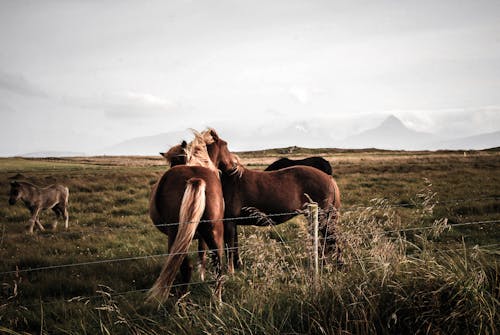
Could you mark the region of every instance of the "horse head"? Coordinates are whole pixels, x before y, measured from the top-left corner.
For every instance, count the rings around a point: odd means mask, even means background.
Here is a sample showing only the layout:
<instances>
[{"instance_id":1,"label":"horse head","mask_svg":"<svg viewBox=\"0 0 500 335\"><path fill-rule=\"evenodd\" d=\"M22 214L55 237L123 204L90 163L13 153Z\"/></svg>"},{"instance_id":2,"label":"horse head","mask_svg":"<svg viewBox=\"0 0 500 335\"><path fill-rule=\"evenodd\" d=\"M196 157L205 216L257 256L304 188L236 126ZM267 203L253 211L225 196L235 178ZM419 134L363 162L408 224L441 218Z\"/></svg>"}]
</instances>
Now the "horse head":
<instances>
[{"instance_id":1,"label":"horse head","mask_svg":"<svg viewBox=\"0 0 500 335\"><path fill-rule=\"evenodd\" d=\"M15 181L11 181L10 183L11 189L10 187L9 199L9 203L10 205L14 205L19 198L20 198L22 194L21 189L21 185L19 182Z\"/></svg>"},{"instance_id":2,"label":"horse head","mask_svg":"<svg viewBox=\"0 0 500 335\"><path fill-rule=\"evenodd\" d=\"M167 161L169 163L171 167L178 165L182 165L186 164L186 155L185 151L188 145L186 141L182 141L181 145L176 145L171 148L166 152L160 152L160 156L161 154Z\"/></svg>"},{"instance_id":3,"label":"horse head","mask_svg":"<svg viewBox=\"0 0 500 335\"><path fill-rule=\"evenodd\" d=\"M205 144L209 156L212 162L224 173L234 173L241 165L237 156L231 153L228 148L227 142L220 138L215 130L211 128L207 130L202 132L200 135Z\"/></svg>"}]
</instances>

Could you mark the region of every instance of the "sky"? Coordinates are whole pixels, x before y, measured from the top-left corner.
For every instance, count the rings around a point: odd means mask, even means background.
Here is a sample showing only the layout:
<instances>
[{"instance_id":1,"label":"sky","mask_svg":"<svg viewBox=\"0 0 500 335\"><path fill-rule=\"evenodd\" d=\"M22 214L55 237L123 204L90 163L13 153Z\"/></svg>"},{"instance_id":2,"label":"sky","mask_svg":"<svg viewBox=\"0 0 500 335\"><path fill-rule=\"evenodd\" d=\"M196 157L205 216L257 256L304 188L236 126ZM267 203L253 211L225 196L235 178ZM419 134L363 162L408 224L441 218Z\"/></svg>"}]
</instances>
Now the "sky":
<instances>
[{"instance_id":1,"label":"sky","mask_svg":"<svg viewBox=\"0 0 500 335\"><path fill-rule=\"evenodd\" d=\"M0 155L5 156L51 150L90 153L131 138L209 126L244 132L260 128L268 131L304 121L332 124L338 139L375 126L384 116L395 115L414 130L436 133L446 136L467 136L500 130L500 1L461 1L457 0L425 1L395 1L239 0L89 1L6 1L0 0Z\"/></svg>"}]
</instances>

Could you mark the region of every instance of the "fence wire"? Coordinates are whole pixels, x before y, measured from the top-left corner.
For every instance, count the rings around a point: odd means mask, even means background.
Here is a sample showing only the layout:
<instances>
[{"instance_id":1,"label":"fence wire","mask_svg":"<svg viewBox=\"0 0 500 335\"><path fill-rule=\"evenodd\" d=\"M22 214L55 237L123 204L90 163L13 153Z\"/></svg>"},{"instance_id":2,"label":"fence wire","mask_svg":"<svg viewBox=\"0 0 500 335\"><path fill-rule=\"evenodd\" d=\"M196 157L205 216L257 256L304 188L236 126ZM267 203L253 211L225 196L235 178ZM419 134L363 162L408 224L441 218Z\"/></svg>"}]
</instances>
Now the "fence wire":
<instances>
[{"instance_id":1,"label":"fence wire","mask_svg":"<svg viewBox=\"0 0 500 335\"><path fill-rule=\"evenodd\" d=\"M130 261L179 255L185 254L186 255L197 254L201 251L197 250L195 251L190 251L182 253L165 253L152 255L134 256L120 258L106 259L76 263L71 263L39 267L35 268L10 270L10 271L0 272L0 275L5 275L30 272L66 268L84 266L100 264ZM416 227L398 229L379 232L378 234L388 235L386 234L409 232L427 230L437 228L433 224L432 226ZM489 224L495 224L500 223L500 219L495 220L466 222L453 224L444 228L450 228L462 226L467 226ZM293 244L284 240L281 235L277 234L281 240L276 243L289 244ZM228 251L237 249L237 247L226 247L222 250L226 252ZM206 252L215 252L219 249L207 249ZM351 234L351 236L364 236L367 234ZM302 241L298 241L297 243L302 243ZM329 240L329 237L325 238Z\"/></svg>"}]
</instances>

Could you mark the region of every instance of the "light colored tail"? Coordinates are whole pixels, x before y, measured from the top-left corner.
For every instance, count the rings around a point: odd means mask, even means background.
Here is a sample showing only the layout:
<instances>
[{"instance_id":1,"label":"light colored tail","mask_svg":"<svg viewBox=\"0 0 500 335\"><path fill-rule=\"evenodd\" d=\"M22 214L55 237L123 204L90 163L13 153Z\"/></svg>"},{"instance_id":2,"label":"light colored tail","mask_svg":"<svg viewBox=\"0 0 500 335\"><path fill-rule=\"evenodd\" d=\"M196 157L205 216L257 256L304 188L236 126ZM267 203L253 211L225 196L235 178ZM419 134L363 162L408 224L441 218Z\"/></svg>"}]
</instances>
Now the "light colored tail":
<instances>
[{"instance_id":1,"label":"light colored tail","mask_svg":"<svg viewBox=\"0 0 500 335\"><path fill-rule=\"evenodd\" d=\"M334 189L334 200L333 205L338 211L341 206L340 191L338 186L336 182L332 176L331 179Z\"/></svg>"},{"instance_id":2,"label":"light colored tail","mask_svg":"<svg viewBox=\"0 0 500 335\"><path fill-rule=\"evenodd\" d=\"M65 221L65 228L67 231L69 224L69 215L68 211L69 199L69 188L67 187L65 187L66 192L65 199L64 213L63 213Z\"/></svg>"},{"instance_id":3,"label":"light colored tail","mask_svg":"<svg viewBox=\"0 0 500 335\"><path fill-rule=\"evenodd\" d=\"M192 178L187 181L187 184L181 204L179 218L179 225L176 237L169 251L169 255L158 278L149 292L147 300L152 301L164 302L168 298L171 287L177 273L185 257L201 218L205 209L205 196L206 183L203 179L197 178Z\"/></svg>"}]
</instances>

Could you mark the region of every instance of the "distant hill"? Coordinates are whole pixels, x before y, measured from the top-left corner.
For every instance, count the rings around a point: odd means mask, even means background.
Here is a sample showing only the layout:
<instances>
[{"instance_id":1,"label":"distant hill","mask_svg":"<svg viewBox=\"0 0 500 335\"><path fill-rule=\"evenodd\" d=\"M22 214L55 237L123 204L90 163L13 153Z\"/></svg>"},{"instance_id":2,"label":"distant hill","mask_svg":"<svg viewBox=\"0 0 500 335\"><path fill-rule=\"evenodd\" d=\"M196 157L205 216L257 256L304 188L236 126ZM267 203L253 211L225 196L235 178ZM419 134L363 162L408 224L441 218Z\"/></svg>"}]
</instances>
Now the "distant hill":
<instances>
[{"instance_id":1,"label":"distant hill","mask_svg":"<svg viewBox=\"0 0 500 335\"><path fill-rule=\"evenodd\" d=\"M436 146L454 150L478 150L494 148L500 146L500 131L484 134L483 134L450 140L437 143L436 142Z\"/></svg>"},{"instance_id":2,"label":"distant hill","mask_svg":"<svg viewBox=\"0 0 500 335\"><path fill-rule=\"evenodd\" d=\"M113 155L156 155L167 150L172 146L180 143L183 139L190 140L194 137L190 131L186 130L182 131L169 132L151 136L133 138L104 149L98 154Z\"/></svg>"},{"instance_id":3,"label":"distant hill","mask_svg":"<svg viewBox=\"0 0 500 335\"><path fill-rule=\"evenodd\" d=\"M86 156L86 154L82 152L77 152L57 151L42 151L38 152L34 152L28 153L17 155L21 157L31 158L52 157L77 157Z\"/></svg>"},{"instance_id":4,"label":"distant hill","mask_svg":"<svg viewBox=\"0 0 500 335\"><path fill-rule=\"evenodd\" d=\"M336 139L338 129L343 127L329 119L278 124L267 124L263 126L242 128L235 125L224 125L216 128L228 143L231 151L248 151L275 148L284 148L279 151L292 150L297 147L308 148L339 148L347 150L353 149L407 150L474 149L479 150L500 146L500 132L455 139L448 139L429 133L416 131L407 127L396 117L392 115L385 119L377 126L341 140ZM102 155L156 155L179 143L184 139L190 141L194 135L187 129L182 131L168 132L151 136L133 138L102 150L95 154Z\"/></svg>"},{"instance_id":5,"label":"distant hill","mask_svg":"<svg viewBox=\"0 0 500 335\"><path fill-rule=\"evenodd\" d=\"M439 137L430 133L420 132L412 130L407 127L396 117L391 115L376 127L362 132L356 135L351 136L340 142L340 147L347 148L372 148L396 150L413 150L432 149L432 143L439 141Z\"/></svg>"}]
</instances>

